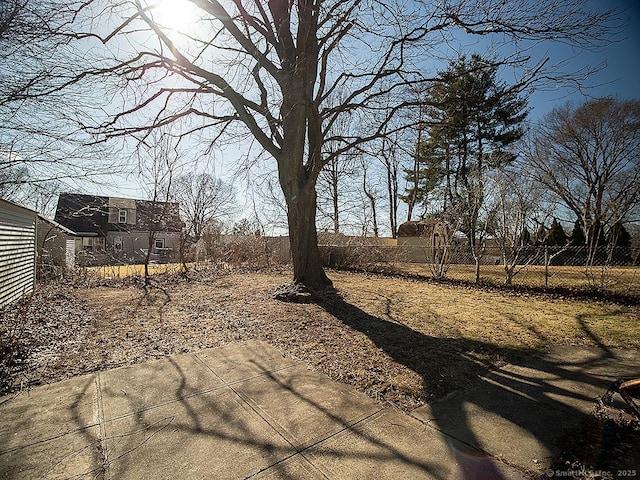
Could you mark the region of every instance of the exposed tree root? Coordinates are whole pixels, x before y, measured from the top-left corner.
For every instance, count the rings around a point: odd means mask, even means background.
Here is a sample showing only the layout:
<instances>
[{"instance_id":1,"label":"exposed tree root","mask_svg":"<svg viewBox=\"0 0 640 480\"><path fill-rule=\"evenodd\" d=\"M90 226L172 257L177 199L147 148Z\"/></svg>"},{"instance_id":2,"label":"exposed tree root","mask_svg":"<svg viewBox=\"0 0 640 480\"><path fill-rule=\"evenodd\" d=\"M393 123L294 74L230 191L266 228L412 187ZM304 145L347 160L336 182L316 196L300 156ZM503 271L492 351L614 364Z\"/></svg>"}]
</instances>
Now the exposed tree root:
<instances>
[{"instance_id":1,"label":"exposed tree root","mask_svg":"<svg viewBox=\"0 0 640 480\"><path fill-rule=\"evenodd\" d=\"M301 283L289 283L281 286L274 289L269 292L274 299L285 302L296 303L315 303L326 298L326 296L335 292L334 287L326 287L321 290L312 289Z\"/></svg>"}]
</instances>

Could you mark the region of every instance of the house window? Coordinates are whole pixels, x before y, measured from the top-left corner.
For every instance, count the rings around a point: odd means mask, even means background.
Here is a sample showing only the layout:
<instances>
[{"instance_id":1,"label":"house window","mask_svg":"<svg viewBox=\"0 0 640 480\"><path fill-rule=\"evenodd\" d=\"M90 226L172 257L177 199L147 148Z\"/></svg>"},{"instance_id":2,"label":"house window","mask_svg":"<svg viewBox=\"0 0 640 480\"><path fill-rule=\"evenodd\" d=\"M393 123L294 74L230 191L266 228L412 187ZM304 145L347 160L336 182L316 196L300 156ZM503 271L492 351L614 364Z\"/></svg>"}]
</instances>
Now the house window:
<instances>
[{"instance_id":1,"label":"house window","mask_svg":"<svg viewBox=\"0 0 640 480\"><path fill-rule=\"evenodd\" d=\"M83 237L82 240L82 246L83 250L92 250L93 248L93 238L91 237Z\"/></svg>"},{"instance_id":2,"label":"house window","mask_svg":"<svg viewBox=\"0 0 640 480\"><path fill-rule=\"evenodd\" d=\"M165 247L165 239L163 238L156 238L154 242L154 245L156 249L164 249Z\"/></svg>"},{"instance_id":3,"label":"house window","mask_svg":"<svg viewBox=\"0 0 640 480\"><path fill-rule=\"evenodd\" d=\"M82 246L83 250L104 250L104 238L100 237L82 237Z\"/></svg>"},{"instance_id":4,"label":"house window","mask_svg":"<svg viewBox=\"0 0 640 480\"><path fill-rule=\"evenodd\" d=\"M120 209L118 212L118 223L122 223L126 224L127 222L127 210L123 209Z\"/></svg>"},{"instance_id":5,"label":"house window","mask_svg":"<svg viewBox=\"0 0 640 480\"><path fill-rule=\"evenodd\" d=\"M123 246L123 241L122 237L114 237L113 240L113 247L115 251L121 251Z\"/></svg>"}]
</instances>

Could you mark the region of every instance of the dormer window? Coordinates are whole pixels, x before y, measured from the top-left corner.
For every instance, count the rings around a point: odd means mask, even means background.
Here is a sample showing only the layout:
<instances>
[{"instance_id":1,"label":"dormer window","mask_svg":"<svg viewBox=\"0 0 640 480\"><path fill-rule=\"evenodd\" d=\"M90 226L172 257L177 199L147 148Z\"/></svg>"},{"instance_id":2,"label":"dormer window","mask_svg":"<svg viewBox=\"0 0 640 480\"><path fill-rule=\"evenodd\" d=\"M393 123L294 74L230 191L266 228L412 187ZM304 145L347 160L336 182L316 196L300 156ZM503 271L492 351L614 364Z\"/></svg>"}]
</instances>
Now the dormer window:
<instances>
[{"instance_id":1,"label":"dormer window","mask_svg":"<svg viewBox=\"0 0 640 480\"><path fill-rule=\"evenodd\" d=\"M123 209L120 209L118 212L118 223L126 224L127 222L127 210Z\"/></svg>"}]
</instances>

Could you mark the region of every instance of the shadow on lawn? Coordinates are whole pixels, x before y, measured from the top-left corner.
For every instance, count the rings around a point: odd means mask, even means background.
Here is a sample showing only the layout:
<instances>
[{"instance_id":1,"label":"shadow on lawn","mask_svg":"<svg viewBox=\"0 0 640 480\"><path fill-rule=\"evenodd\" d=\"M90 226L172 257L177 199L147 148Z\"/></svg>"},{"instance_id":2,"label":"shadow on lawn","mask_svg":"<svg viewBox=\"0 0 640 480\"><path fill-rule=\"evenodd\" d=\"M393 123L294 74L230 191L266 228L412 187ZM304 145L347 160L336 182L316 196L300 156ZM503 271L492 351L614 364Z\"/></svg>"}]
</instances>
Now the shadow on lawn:
<instances>
[{"instance_id":1,"label":"shadow on lawn","mask_svg":"<svg viewBox=\"0 0 640 480\"><path fill-rule=\"evenodd\" d=\"M564 436L578 427L595 405L598 397L604 394L615 378L609 375L609 368L617 362L613 351L606 348L583 350L577 355L556 358L536 357L536 352L502 348L486 343L467 339L430 337L399 323L376 317L349 303L337 295L322 302L320 306L347 326L366 335L374 344L397 362L422 376L425 393L435 392L436 397L452 393L437 401L413 411L412 415L441 431L459 465L464 479L504 479L495 462L500 459L527 472L541 473L561 450ZM476 353L507 359L511 364L508 369L496 369L490 362L479 362ZM451 439L457 440L468 447L460 450ZM623 371L633 371L635 362L630 362Z\"/></svg>"},{"instance_id":2,"label":"shadow on lawn","mask_svg":"<svg viewBox=\"0 0 640 480\"><path fill-rule=\"evenodd\" d=\"M531 352L496 348L493 344L459 338L433 338L399 323L374 316L336 296L319 305L347 326L365 335L395 361L420 374L426 392L448 393L453 378L458 391L410 413L425 424L416 437L425 442L402 443L402 427L389 422L378 432L368 428L370 419L389 412L361 400L346 386L328 385L325 376L319 379L295 362L264 354L264 345L244 345L241 374L227 374L229 364L239 364L225 353L204 361L205 355L169 357L149 363L96 374L81 389L70 406L75 427L68 438L77 438L78 449L70 443L63 460L41 456L52 464L38 466L39 470L73 472L78 458L94 452L83 474L88 477L113 478L140 476L155 478L195 476L214 478L246 478L262 474L284 479L324 476L320 466L329 465L341 468L355 462L370 468L357 478L401 478L393 468L404 469L405 478L513 479L513 472L543 472L559 449L558 437L565 429L575 429L611 383L610 369L637 371L640 362L635 357L612 350L579 350L579 354L522 358ZM0 478L11 478L19 465L3 470L2 461L14 454L22 460L29 457L16 447L13 452L0 452ZM478 354L503 356L513 364L493 372L491 362L480 363ZM97 402L99 411L97 422L82 409ZM446 442L450 455L443 459L433 438ZM39 449L69 433L65 426L64 432L37 443ZM12 431L0 431L0 441ZM96 388L99 402L90 397Z\"/></svg>"},{"instance_id":3,"label":"shadow on lawn","mask_svg":"<svg viewBox=\"0 0 640 480\"><path fill-rule=\"evenodd\" d=\"M248 342L231 350L164 358L156 361L95 374L76 392L77 398L68 404L75 427L70 430L65 422L63 432L35 443L41 451L37 471L81 474L88 478L182 478L187 476L209 478L243 478L264 477L287 479L328 477L322 472L331 471L335 478L386 478L495 479L512 478L527 469L537 469L510 455L527 449L518 443L523 436L550 451L556 450L556 436L560 429L576 425L594 398L576 391L597 391L602 388L607 366L599 357L583 355L568 362L530 358L525 366L495 371L477 382L472 390L458 392L411 413L426 424L422 429L417 422L389 419L377 423L378 428L368 428L389 413L343 385L334 384L260 343ZM479 342L429 337L403 325L375 317L339 298L324 304L325 309L348 326L364 334L398 362L421 374L426 387L451 364L472 374L489 374L489 366L478 367L470 351L492 347ZM12 478L29 458L33 443L0 455L0 478ZM60 460L46 453L47 447L60 448L59 439L69 447ZM487 418L496 427L488 433L477 417ZM97 420L85 412L86 406L98 404ZM630 356L621 362L630 367L638 363ZM559 381L581 382L579 390ZM20 459L3 470L3 460ZM33 407L31 402L22 406L22 416ZM541 457L538 472L550 463ZM88 453L93 453L91 463L82 463ZM38 422L37 408L29 417ZM436 351L442 358L436 361L431 353ZM13 434L9 428L0 436ZM356 472L348 466L362 467ZM446 447L450 455L441 455Z\"/></svg>"}]
</instances>

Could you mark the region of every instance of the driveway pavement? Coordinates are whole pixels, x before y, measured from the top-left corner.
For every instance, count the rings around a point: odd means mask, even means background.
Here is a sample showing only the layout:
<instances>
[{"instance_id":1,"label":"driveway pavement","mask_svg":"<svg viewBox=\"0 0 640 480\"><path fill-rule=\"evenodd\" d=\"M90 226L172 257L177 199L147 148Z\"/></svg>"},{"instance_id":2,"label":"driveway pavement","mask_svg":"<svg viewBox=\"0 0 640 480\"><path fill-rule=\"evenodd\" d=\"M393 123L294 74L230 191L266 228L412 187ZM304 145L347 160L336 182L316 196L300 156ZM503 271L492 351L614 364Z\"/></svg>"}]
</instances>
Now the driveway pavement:
<instances>
[{"instance_id":1,"label":"driveway pavement","mask_svg":"<svg viewBox=\"0 0 640 480\"><path fill-rule=\"evenodd\" d=\"M0 479L69 478L143 479L352 479L521 479L546 470L553 455L558 453L558 440L563 431L576 426L616 378L640 376L640 356L637 351L578 348L552 350L542 358L531 359L521 365L509 365L478 380L477 385L406 414L393 408L383 408L365 395L308 368L304 363L285 357L265 342L249 341L87 375L33 389L28 392L0 398Z\"/></svg>"}]
</instances>

